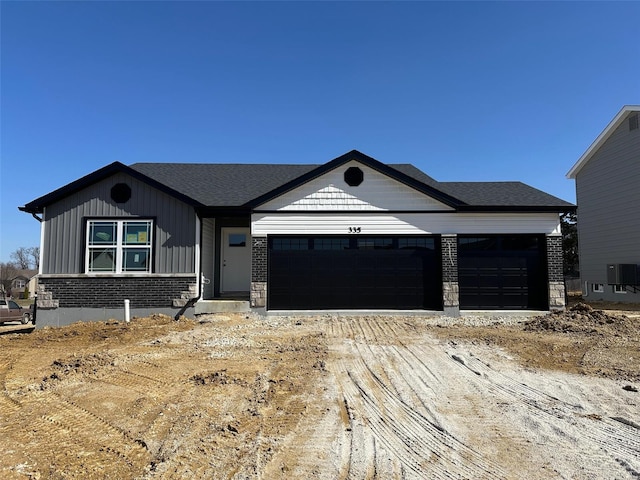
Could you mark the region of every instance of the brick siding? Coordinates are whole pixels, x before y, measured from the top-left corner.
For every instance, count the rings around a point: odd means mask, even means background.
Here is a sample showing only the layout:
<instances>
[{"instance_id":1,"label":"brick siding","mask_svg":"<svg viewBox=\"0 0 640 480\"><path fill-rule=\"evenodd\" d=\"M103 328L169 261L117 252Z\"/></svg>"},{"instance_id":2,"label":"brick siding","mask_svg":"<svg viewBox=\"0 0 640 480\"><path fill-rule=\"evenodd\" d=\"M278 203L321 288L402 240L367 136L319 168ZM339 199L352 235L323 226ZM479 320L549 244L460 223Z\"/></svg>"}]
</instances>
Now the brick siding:
<instances>
[{"instance_id":1,"label":"brick siding","mask_svg":"<svg viewBox=\"0 0 640 480\"><path fill-rule=\"evenodd\" d=\"M267 237L252 237L252 243L251 282L267 282Z\"/></svg>"},{"instance_id":2,"label":"brick siding","mask_svg":"<svg viewBox=\"0 0 640 480\"><path fill-rule=\"evenodd\" d=\"M40 289L49 293L59 308L78 308L82 307L101 308L116 308L122 306L124 299L130 299L132 307L139 308L172 307L173 300L184 298L186 292L195 291L196 277L152 277L110 277L42 278L40 282Z\"/></svg>"},{"instance_id":3,"label":"brick siding","mask_svg":"<svg viewBox=\"0 0 640 480\"><path fill-rule=\"evenodd\" d=\"M548 281L549 289L549 310L561 310L565 308L565 291L563 271L563 259L562 236L546 236L547 246Z\"/></svg>"},{"instance_id":4,"label":"brick siding","mask_svg":"<svg viewBox=\"0 0 640 480\"><path fill-rule=\"evenodd\" d=\"M442 235L441 240L442 268L443 282L458 282L458 265L457 242L457 235L450 235L446 236Z\"/></svg>"},{"instance_id":5,"label":"brick siding","mask_svg":"<svg viewBox=\"0 0 640 480\"><path fill-rule=\"evenodd\" d=\"M548 276L549 282L563 282L563 260L562 237L558 236L546 236L547 244L547 252Z\"/></svg>"}]
</instances>

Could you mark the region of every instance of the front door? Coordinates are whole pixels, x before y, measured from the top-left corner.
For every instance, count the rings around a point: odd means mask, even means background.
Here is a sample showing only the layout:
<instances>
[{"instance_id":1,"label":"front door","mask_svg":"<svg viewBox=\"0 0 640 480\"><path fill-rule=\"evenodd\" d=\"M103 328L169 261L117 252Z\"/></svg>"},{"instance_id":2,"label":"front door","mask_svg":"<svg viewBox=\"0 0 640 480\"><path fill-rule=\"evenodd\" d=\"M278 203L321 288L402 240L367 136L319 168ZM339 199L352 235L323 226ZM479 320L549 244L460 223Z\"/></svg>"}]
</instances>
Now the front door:
<instances>
[{"instance_id":1,"label":"front door","mask_svg":"<svg viewBox=\"0 0 640 480\"><path fill-rule=\"evenodd\" d=\"M221 228L222 239L221 258L221 293L242 292L248 292L250 288L251 254L250 228Z\"/></svg>"}]
</instances>

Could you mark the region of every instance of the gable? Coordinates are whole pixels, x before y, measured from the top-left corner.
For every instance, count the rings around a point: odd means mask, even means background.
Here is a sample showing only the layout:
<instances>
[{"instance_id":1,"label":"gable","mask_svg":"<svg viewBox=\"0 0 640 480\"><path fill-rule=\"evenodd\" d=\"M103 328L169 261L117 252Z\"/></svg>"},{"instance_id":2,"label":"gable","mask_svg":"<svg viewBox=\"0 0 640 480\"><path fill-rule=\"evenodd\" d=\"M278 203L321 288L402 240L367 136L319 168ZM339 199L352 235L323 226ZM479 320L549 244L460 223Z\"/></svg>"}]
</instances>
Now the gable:
<instances>
[{"instance_id":1,"label":"gable","mask_svg":"<svg viewBox=\"0 0 640 480\"><path fill-rule=\"evenodd\" d=\"M635 130L630 130L628 120L630 116L635 116L636 120L640 110L640 105L628 105L623 107L613 119L594 141L585 152L577 161L566 175L567 179L576 179L577 175L600 150L608 144L615 143L620 143L620 138L623 133L637 135L640 131L637 127L637 120Z\"/></svg>"},{"instance_id":2,"label":"gable","mask_svg":"<svg viewBox=\"0 0 640 480\"><path fill-rule=\"evenodd\" d=\"M631 177L635 177L640 170L640 129L630 130L629 123L626 119L610 133L606 140L591 155L588 160L575 175L576 180L594 176L603 180L609 178L615 181L626 181Z\"/></svg>"},{"instance_id":3,"label":"gable","mask_svg":"<svg viewBox=\"0 0 640 480\"><path fill-rule=\"evenodd\" d=\"M166 185L147 176L118 162L113 163L91 173L20 207L19 210L33 214L43 213L44 208L70 197L88 188L92 188L96 184L116 174L120 173L146 184L150 187L168 194L185 203L196 206L199 203L187 195L172 189Z\"/></svg>"},{"instance_id":4,"label":"gable","mask_svg":"<svg viewBox=\"0 0 640 480\"><path fill-rule=\"evenodd\" d=\"M399 211L453 211L451 207L388 176L353 159L261 205L257 210L262 211L276 210L291 211ZM345 179L345 172L352 167L359 168L363 175L362 183L356 186L349 185Z\"/></svg>"},{"instance_id":5,"label":"gable","mask_svg":"<svg viewBox=\"0 0 640 480\"><path fill-rule=\"evenodd\" d=\"M191 271L195 239L196 225L194 207L136 177L122 171L99 179L84 186L46 206L43 217L45 224L42 248L42 273L78 273L83 271L83 253L85 249L86 235L85 225L88 218L111 218L131 216L153 218L156 226L155 235L156 252L154 269L156 273ZM131 195L128 200L118 203L112 197L112 188L119 184L125 184L130 187Z\"/></svg>"}]
</instances>

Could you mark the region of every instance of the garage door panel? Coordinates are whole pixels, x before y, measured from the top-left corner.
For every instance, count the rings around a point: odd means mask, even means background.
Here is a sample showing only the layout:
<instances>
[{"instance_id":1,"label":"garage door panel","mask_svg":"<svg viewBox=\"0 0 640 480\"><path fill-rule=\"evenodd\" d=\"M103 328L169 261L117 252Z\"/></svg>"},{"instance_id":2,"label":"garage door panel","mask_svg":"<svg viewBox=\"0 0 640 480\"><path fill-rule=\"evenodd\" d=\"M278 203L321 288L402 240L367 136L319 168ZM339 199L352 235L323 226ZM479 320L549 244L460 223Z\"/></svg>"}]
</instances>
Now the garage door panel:
<instances>
[{"instance_id":1,"label":"garage door panel","mask_svg":"<svg viewBox=\"0 0 640 480\"><path fill-rule=\"evenodd\" d=\"M460 302L461 309L548 309L546 281L546 256L544 236L530 235L521 236L459 237L459 247L458 251Z\"/></svg>"},{"instance_id":2,"label":"garage door panel","mask_svg":"<svg viewBox=\"0 0 640 480\"><path fill-rule=\"evenodd\" d=\"M400 240L404 237L365 239L358 237L331 238L307 237L296 237L296 240L283 239L277 245L304 245L302 250L285 250L273 248L274 239L270 242L268 264L268 308L273 309L330 309L335 308L370 309L440 309L442 304L440 251L435 238ZM336 245L341 247L335 250L321 249ZM429 249L418 248L424 244L435 246Z\"/></svg>"}]
</instances>

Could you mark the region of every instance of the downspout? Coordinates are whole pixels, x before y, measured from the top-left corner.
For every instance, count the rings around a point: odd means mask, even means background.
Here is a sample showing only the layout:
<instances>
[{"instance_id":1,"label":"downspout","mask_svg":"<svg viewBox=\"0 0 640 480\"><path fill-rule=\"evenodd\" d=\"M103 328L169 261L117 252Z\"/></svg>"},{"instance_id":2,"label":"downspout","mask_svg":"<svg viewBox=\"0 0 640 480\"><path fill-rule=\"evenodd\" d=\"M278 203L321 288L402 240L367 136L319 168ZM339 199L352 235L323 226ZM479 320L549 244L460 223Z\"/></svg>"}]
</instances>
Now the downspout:
<instances>
[{"instance_id":1,"label":"downspout","mask_svg":"<svg viewBox=\"0 0 640 480\"><path fill-rule=\"evenodd\" d=\"M38 217L36 213L32 211L32 217L37 220L40 224L41 231L40 240L40 244L38 264L38 275L42 274L44 237L44 232L45 224L43 223L45 211L45 208L43 208L43 217ZM32 324L36 325L37 314L38 304L37 306L38 298L38 288L36 288L36 292L34 294L34 299L32 315ZM38 283L39 286L39 280Z\"/></svg>"}]
</instances>

